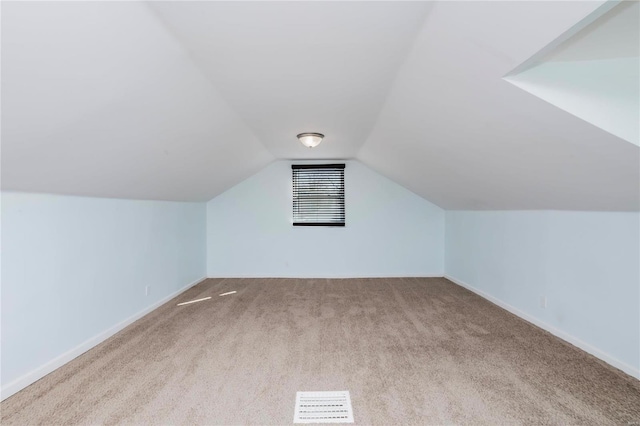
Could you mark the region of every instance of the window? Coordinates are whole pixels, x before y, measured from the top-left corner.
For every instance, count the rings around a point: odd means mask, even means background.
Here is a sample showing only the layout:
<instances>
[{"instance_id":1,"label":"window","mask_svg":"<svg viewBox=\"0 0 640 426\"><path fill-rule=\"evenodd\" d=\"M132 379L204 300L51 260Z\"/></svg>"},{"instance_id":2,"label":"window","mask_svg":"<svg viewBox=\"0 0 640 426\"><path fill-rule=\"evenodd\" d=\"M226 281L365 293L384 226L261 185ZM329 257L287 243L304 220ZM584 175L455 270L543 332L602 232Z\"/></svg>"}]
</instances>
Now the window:
<instances>
[{"instance_id":1,"label":"window","mask_svg":"<svg viewBox=\"0 0 640 426\"><path fill-rule=\"evenodd\" d=\"M293 226L345 226L344 164L329 164L327 165L292 165L293 181Z\"/></svg>"}]
</instances>

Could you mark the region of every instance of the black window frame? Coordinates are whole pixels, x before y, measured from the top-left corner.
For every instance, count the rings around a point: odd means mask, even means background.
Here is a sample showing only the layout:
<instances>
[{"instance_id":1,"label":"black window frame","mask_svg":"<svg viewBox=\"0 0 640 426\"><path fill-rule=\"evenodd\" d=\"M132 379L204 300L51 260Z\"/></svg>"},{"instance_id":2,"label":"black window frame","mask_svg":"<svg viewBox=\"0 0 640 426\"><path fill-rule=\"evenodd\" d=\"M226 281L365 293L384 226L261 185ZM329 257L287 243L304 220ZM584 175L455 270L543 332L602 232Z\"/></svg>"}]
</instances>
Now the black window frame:
<instances>
[{"instance_id":1,"label":"black window frame","mask_svg":"<svg viewBox=\"0 0 640 426\"><path fill-rule=\"evenodd\" d=\"M293 226L309 226L342 227L346 226L345 203L345 182L344 177L345 163L338 164L291 164L292 170ZM337 185L335 192L331 191L322 192L311 186L313 179L313 173L317 174L324 184ZM322 211L319 221L311 220L311 211ZM327 204L321 205L328 200L336 201L335 205ZM314 206L314 199L319 203ZM305 214L310 215L305 219Z\"/></svg>"}]
</instances>

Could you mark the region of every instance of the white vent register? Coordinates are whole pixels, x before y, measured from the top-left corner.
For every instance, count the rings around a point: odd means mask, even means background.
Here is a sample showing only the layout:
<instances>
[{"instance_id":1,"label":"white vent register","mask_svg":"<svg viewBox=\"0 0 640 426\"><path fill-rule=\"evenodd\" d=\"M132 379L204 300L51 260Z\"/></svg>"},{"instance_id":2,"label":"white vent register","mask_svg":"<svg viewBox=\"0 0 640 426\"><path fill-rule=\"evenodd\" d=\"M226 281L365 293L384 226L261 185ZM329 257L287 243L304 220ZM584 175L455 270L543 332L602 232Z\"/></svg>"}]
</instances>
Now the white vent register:
<instances>
[{"instance_id":1,"label":"white vent register","mask_svg":"<svg viewBox=\"0 0 640 426\"><path fill-rule=\"evenodd\" d=\"M294 416L294 423L354 423L353 413L349 391L329 391L327 392L297 392Z\"/></svg>"}]
</instances>

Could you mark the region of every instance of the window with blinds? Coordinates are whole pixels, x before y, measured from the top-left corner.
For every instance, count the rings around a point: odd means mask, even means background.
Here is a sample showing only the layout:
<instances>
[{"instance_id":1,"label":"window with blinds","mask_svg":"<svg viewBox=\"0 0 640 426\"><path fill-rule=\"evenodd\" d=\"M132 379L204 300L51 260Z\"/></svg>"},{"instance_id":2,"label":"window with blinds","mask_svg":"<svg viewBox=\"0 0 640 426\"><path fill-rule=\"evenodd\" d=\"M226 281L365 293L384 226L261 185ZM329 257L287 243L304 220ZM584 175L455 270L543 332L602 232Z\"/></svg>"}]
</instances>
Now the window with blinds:
<instances>
[{"instance_id":1,"label":"window with blinds","mask_svg":"<svg viewBox=\"0 0 640 426\"><path fill-rule=\"evenodd\" d=\"M293 226L345 226L345 207L344 164L330 164L326 165L292 165L293 183Z\"/></svg>"}]
</instances>

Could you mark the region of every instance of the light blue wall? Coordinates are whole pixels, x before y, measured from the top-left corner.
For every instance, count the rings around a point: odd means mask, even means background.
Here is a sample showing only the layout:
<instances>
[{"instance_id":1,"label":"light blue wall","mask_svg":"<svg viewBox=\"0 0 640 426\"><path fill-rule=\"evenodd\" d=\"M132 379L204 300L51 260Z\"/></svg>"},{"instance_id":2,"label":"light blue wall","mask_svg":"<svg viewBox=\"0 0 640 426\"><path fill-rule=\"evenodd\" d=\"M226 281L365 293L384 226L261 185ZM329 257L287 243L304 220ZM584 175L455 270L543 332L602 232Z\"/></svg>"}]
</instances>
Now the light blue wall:
<instances>
[{"instance_id":1,"label":"light blue wall","mask_svg":"<svg viewBox=\"0 0 640 426\"><path fill-rule=\"evenodd\" d=\"M1 201L2 249L2 268L1 305L2 387L28 373L191 283L205 276L206 226L205 204L105 199L3 192ZM146 285L151 286L149 296L145 296Z\"/></svg>"},{"instance_id":2,"label":"light blue wall","mask_svg":"<svg viewBox=\"0 0 640 426\"><path fill-rule=\"evenodd\" d=\"M640 370L640 213L544 211L522 212L477 212L447 211L446 216L446 275L485 293L550 326L591 346L610 358L629 367L627 372ZM547 309L540 307L540 296L547 296Z\"/></svg>"},{"instance_id":3,"label":"light blue wall","mask_svg":"<svg viewBox=\"0 0 640 426\"><path fill-rule=\"evenodd\" d=\"M516 75L507 77L508 81L521 88L570 113L636 145L640 145L640 127L637 122L640 111L640 65L637 56L631 57L594 60L559 61L542 63Z\"/></svg>"},{"instance_id":4,"label":"light blue wall","mask_svg":"<svg viewBox=\"0 0 640 426\"><path fill-rule=\"evenodd\" d=\"M444 211L356 161L347 162L345 172L346 226L342 228L334 227L292 227L292 192L291 161L277 161L257 174L210 201L207 206L208 276L213 277L373 277L396 276L442 276L444 271Z\"/></svg>"}]
</instances>

